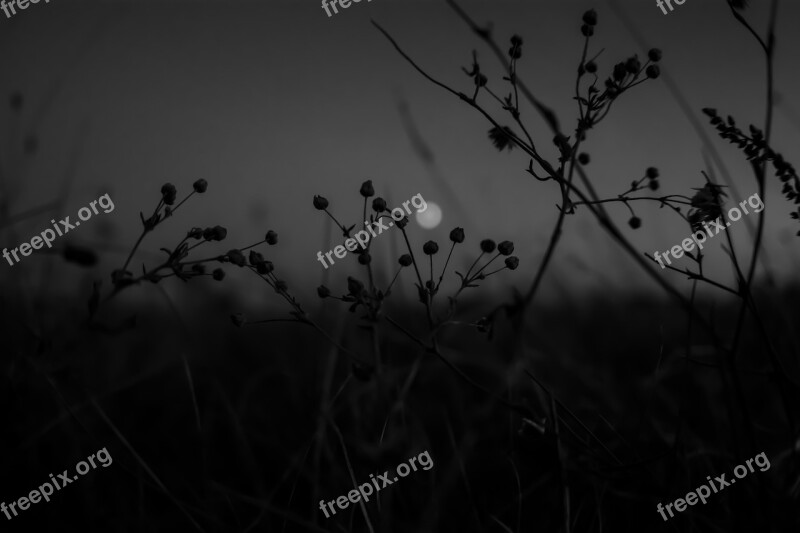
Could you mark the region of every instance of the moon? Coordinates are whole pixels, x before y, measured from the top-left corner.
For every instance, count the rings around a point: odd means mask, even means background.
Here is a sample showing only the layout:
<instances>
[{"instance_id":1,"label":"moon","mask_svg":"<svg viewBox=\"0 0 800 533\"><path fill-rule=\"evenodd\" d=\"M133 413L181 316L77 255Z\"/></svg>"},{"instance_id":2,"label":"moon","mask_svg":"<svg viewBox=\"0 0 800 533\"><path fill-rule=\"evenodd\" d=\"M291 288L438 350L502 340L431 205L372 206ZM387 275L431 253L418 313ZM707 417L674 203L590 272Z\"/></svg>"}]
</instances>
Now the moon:
<instances>
[{"instance_id":1,"label":"moon","mask_svg":"<svg viewBox=\"0 0 800 533\"><path fill-rule=\"evenodd\" d=\"M442 210L438 205L432 202L427 202L427 209L416 214L417 223L424 229L434 229L442 222Z\"/></svg>"}]
</instances>

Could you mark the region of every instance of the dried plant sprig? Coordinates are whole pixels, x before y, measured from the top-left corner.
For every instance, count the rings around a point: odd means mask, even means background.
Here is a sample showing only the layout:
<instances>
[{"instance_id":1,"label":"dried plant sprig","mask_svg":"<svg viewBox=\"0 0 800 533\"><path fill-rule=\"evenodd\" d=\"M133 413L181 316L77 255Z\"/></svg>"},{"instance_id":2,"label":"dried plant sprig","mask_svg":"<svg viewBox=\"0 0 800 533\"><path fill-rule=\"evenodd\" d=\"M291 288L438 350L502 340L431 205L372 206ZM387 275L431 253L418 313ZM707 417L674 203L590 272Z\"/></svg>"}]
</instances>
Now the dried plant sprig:
<instances>
[{"instance_id":1,"label":"dried plant sprig","mask_svg":"<svg viewBox=\"0 0 800 533\"><path fill-rule=\"evenodd\" d=\"M380 343L378 337L379 326L384 321L425 348L429 352L438 356L463 379L483 391L489 392L445 359L437 344L436 336L440 328L448 324L465 324L450 321L456 311L457 298L464 289L478 287L480 281L503 270L516 270L520 260L510 254L515 250L512 241L503 241L498 245L488 239L481 242L481 253L466 274L456 273L460 279L460 286L455 294L449 297L449 306L444 319L437 319L434 313L435 298L446 274L456 245L465 242L464 228L456 227L450 233L451 247L440 273L435 267L434 257L440 250L439 244L431 239L421 246L422 255L428 256L428 275L424 278L422 273L426 266L419 263L422 259L412 242L408 227L408 218L404 217L400 220L395 220L394 226L403 236L407 251L398 259L399 267L388 286L384 290L375 285L372 273L372 264L369 253L373 240L369 240L363 249L357 247L355 252L359 263L367 269L369 276L369 283L357 276L347 276L345 293L335 294L326 284L317 287L317 295L322 299L330 299L347 304L350 312L364 311L360 318L368 323L365 327L371 332L375 357L375 367L380 375ZM415 279L415 284L420 302L425 307L429 330L426 337L430 339L430 344L412 333L402 324L385 313L383 306L404 268L413 267ZM371 204L376 214L366 218L366 200L375 194L372 182L368 180L362 186L359 192L365 199L363 218L369 223L389 216L381 213L387 211L385 200L377 196ZM330 204L322 196L315 196L314 204L317 209L326 211L340 228L346 231L346 227L337 221L327 210ZM505 256L504 266L490 272L485 271L500 256ZM482 258L496 250L496 254L473 272ZM479 326L473 322L472 327Z\"/></svg>"},{"instance_id":2,"label":"dried plant sprig","mask_svg":"<svg viewBox=\"0 0 800 533\"><path fill-rule=\"evenodd\" d=\"M113 271L111 275L113 288L107 299L111 298L126 287L137 284L142 281L156 282L173 275L185 281L197 276L210 275L218 279L220 274L207 274L200 266L186 271L183 267L189 264L183 261L195 246L191 246L186 242L191 239L207 241L224 239L227 232L224 227L218 226L204 230L197 228L192 228L173 250L161 248L168 256L166 261L153 269L147 270L142 264L142 276L136 277L128 268L135 254L147 235L152 232L168 218L172 216L189 198L196 194L202 194L207 191L208 183L205 179L199 179L194 182L192 191L176 205L177 195L177 188L171 183L164 184L161 188L161 196L152 214L146 218L140 211L140 218L142 225L142 231L128 255L122 267ZM173 274L161 274L161 270L170 270ZM96 311L96 306L90 306L90 313Z\"/></svg>"},{"instance_id":3,"label":"dried plant sprig","mask_svg":"<svg viewBox=\"0 0 800 533\"><path fill-rule=\"evenodd\" d=\"M724 119L719 115L716 109L710 108L704 108L703 113L707 115L721 138L737 146L752 164L760 166L767 162L771 162L775 169L775 175L782 183L782 193L786 200L796 205L800 205L800 178L791 163L787 162L780 153L773 150L769 145L763 132L758 128L752 125L749 126L749 136L737 127L734 119L731 115ZM795 220L800 219L800 206L795 211L790 213L790 217ZM796 233L800 237L800 230Z\"/></svg>"},{"instance_id":4,"label":"dried plant sprig","mask_svg":"<svg viewBox=\"0 0 800 533\"><path fill-rule=\"evenodd\" d=\"M572 213L573 194L583 203L600 200L585 173L578 164L579 147L589 129L595 126L607 116L613 102L624 92L644 81L658 77L660 72L656 64L662 57L661 50L651 49L645 66L634 56L623 63L609 79L606 89L602 91L597 87L596 64L583 68L587 62L589 37L593 36L596 14L589 12L584 14L583 24L591 29L581 28L586 40L578 71L575 95L579 105L579 117L573 141L561 132L555 114L533 95L517 76L516 63L522 52L522 39L513 35L508 55L504 54L491 35L491 30L477 25L455 1L447 0L449 4L489 46L506 68L508 75L505 79L512 85L513 93L501 99L491 90L489 81L477 76L483 72L474 52L471 70L463 69L473 80L474 94L472 98L440 81L428 73L407 54L390 34L377 23L372 22L408 63L426 79L455 96L480 113L491 123L490 138L500 150L514 146L519 148L531 157L527 171L538 181L556 180L562 194L562 204L558 207L560 211L547 248L525 299L530 302L540 285L560 238L565 215ZM558 166L552 164L540 154L521 118L518 95L520 90L554 132L554 141L559 153ZM605 211L602 205L589 205L591 212L640 266L647 267L632 245L626 241ZM500 122L477 98L483 90L495 101L499 101L506 112L510 113L521 133ZM653 279L675 298L682 298L676 290L647 269ZM588 73L594 75L594 80L585 90L581 90L581 78ZM576 172L580 177L584 187L579 187L572 181ZM588 155L581 159L586 162ZM534 168L534 161L539 168Z\"/></svg>"},{"instance_id":5,"label":"dried plant sprig","mask_svg":"<svg viewBox=\"0 0 800 533\"><path fill-rule=\"evenodd\" d=\"M631 202L640 201L658 202L660 208L669 207L686 221L686 215L682 214L681 205L692 206L692 199L686 196L677 194L666 195L657 197L653 196L629 196L633 193L646 188L642 185L646 182L649 189L654 191L659 189L660 185L658 179L660 175L658 169L654 167L648 167L643 177L637 180L632 181L630 188L620 194L615 198L610 198L593 201L579 201L572 204L573 208L582 205L596 205L615 202L623 203L632 215L628 222L629 226L633 229L637 229L642 226L642 221L636 214Z\"/></svg>"}]
</instances>

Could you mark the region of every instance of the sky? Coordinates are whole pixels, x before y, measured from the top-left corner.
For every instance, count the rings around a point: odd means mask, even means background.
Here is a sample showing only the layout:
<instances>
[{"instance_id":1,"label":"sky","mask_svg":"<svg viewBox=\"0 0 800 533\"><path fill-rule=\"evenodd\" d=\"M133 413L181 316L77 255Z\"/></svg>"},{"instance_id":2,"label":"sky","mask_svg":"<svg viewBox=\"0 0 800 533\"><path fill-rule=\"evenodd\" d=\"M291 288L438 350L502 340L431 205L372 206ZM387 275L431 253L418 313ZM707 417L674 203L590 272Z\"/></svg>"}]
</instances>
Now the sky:
<instances>
[{"instance_id":1,"label":"sky","mask_svg":"<svg viewBox=\"0 0 800 533\"><path fill-rule=\"evenodd\" d=\"M474 48L491 85L504 93L499 65L443 1L377 0L355 4L329 18L316 0L244 2L79 2L55 0L34 5L9 20L0 15L0 95L21 91L26 99L20 115L1 109L0 164L11 214L62 198L59 208L25 220L3 233L4 246L19 243L107 192L114 199L116 210L74 236L77 242L107 242L113 234L107 263L119 264L138 233L138 212L153 209L162 184L169 181L186 193L197 178L209 180L208 193L192 200L164 231L145 244L150 253L179 240L189 227L220 224L229 228L229 246L255 243L270 228L280 234L280 247L270 251L292 284L313 283L354 270L354 258L325 272L315 256L341 243L326 218L311 205L315 193L330 199L333 214L352 225L361 221L360 183L369 178L392 207L418 194L442 207L443 223L435 230L413 229L416 245L433 238L443 244L453 226L466 228L466 249L453 260L459 267L472 261L479 239L513 240L523 267L503 279L525 288L541 259L555 219L559 193L553 183L538 183L523 171L529 161L517 151L499 153L487 139L488 122L457 99L423 79L395 51L370 22L379 22L428 73L462 91L472 83L463 73ZM654 2L618 0L617 5L648 45L664 50L663 67L695 111L707 106L735 115L740 124L764 124L764 57L751 37L734 20L723 0L689 0L665 16ZM590 45L603 74L633 53L646 54L606 1L483 1L461 3L478 22L490 21L504 47L514 32L525 39L519 75L559 116L566 130L576 125L572 87L581 50L580 16L588 7L598 10L599 24ZM616 196L651 165L659 168L663 193L686 194L703 184L703 145L663 80L655 80L627 93L586 143L592 179L601 196ZM633 287L650 291L653 286L584 210L569 218L546 292ZM780 3L775 83L779 100L773 134L775 148L792 160L800 141L798 56L800 3ZM768 180L766 247L778 279L791 279L798 256L790 205L781 197L777 178ZM689 235L679 218L656 207L636 208L644 226L635 231L627 227L628 210L617 204L608 210L642 253L668 249ZM741 154L720 142L701 118L728 166L742 201L757 190ZM550 133L531 108L522 113L544 154L553 155ZM399 244L394 234L383 238L377 260L390 276ZM767 1L755 0L745 14L757 29L766 28ZM709 271L730 279L723 252L717 247L709 253ZM38 153L25 157L20 140L33 133L38 139ZM412 128L433 156L426 163L408 136ZM747 239L743 226L734 229L743 249ZM665 273L676 284L682 277Z\"/></svg>"}]
</instances>

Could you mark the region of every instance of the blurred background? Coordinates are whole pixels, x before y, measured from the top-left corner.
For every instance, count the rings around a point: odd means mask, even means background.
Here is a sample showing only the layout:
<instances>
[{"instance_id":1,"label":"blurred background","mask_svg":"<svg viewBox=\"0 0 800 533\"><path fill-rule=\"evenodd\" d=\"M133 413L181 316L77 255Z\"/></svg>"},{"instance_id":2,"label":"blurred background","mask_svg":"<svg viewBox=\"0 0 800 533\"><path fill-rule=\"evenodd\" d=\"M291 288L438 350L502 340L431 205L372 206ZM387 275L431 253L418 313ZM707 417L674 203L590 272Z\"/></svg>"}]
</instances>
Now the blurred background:
<instances>
[{"instance_id":1,"label":"blurred background","mask_svg":"<svg viewBox=\"0 0 800 533\"><path fill-rule=\"evenodd\" d=\"M756 274L763 324L740 317L736 298L671 271L657 272L697 306L727 345L737 345L741 375L727 374L719 346L627 256L584 207L566 219L562 241L530 312L507 311L491 333L449 326L439 334L444 351L470 378L528 412L508 410L385 322L376 345L343 303L317 298L319 284L346 294L348 275L364 275L353 254L325 271L315 257L342 243L341 232L312 203L313 195L325 196L336 219L349 226L363 221L359 186L369 178L391 209L417 194L442 209L442 222L428 230L412 219L408 232L419 256L423 241L438 241L440 269L451 229L463 226L467 240L453 255L450 269L465 271L478 255L480 239L513 240L521 267L492 276L460 301L460 325L470 325L528 289L545 252L562 198L556 184L533 181L521 151L500 152L489 142L487 120L413 70L371 23L375 20L431 76L468 93L473 83L464 73L475 49L490 86L501 91L503 67L444 1L364 0L328 18L317 0L213 1L50 1L0 19L0 247L14 248L107 192L116 206L56 241L55 248L0 267L3 355L2 387L8 430L2 441L1 497L8 503L105 445L117 462L69 486L57 502L39 503L3 527L24 532L57 525L76 531L662 531L797 531L798 435L784 417L769 353L776 353L790 376L798 376L797 227L774 175L766 177L764 251L772 283L761 285L765 269ZM460 1L477 23L489 23L502 48L515 32L525 40L518 73L571 134L577 122L573 88L582 47L581 14L594 7L599 20L590 48L605 79L615 63L656 46L663 51L662 76L627 93L582 147L592 158L587 168L600 197L615 197L656 166L663 194L690 195L705 183L701 171L721 173L693 122L707 135L732 177L731 206L758 192L752 170L740 152L719 139L699 109L710 106L746 125L764 126L766 91L764 53L721 0L689 0L665 16L653 1ZM243 312L249 321L288 317L289 305L264 284L227 264L227 278L142 284L101 305L96 321L88 321L87 306L96 280L104 297L142 229L138 213L151 214L165 182L175 183L180 200L200 178L210 185L142 243L129 270L153 265L193 227L225 226L229 236L210 255L257 242L274 229L280 242L261 250L325 334L294 322L235 328L229 315ZM776 24L774 148L796 164L800 139L799 3L783 1ZM437 466L393 486L386 502L369 506L370 523L358 511L327 521L316 507L346 492L353 476L361 482L428 448ZM664 524L654 511L657 500L666 503L761 451L773 458L773 470L699 511ZM686 222L655 205L634 205L643 226L633 230L625 206L611 203L607 210L640 254L669 249L690 234ZM419 338L425 338L426 320L409 270L404 270L386 308ZM378 285L390 283L406 244L394 230L376 238L372 254ZM707 246L706 275L733 287L736 280L720 236ZM544 156L557 159L551 132L529 106L521 113ZM770 1L752 0L743 14L762 36L767 29ZM348 359L350 350L369 360L382 351L386 372L376 378ZM750 259L749 215L730 229L743 260ZM98 258L84 265L61 259L68 243ZM438 305L459 288L457 276L447 273ZM567 428L562 442L554 424L560 409ZM748 398L742 412L735 391Z\"/></svg>"}]
</instances>

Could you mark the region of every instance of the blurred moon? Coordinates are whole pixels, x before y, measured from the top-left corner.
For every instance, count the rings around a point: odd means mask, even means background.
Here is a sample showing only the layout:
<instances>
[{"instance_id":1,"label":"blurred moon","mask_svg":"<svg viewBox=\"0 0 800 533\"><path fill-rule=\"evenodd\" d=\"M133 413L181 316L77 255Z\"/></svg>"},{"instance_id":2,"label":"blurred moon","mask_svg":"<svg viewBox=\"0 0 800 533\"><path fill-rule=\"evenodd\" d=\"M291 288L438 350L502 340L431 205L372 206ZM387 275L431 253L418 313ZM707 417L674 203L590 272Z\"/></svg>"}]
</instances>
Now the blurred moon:
<instances>
[{"instance_id":1,"label":"blurred moon","mask_svg":"<svg viewBox=\"0 0 800 533\"><path fill-rule=\"evenodd\" d=\"M437 227L441 223L442 217L442 209L436 204L431 202L427 202L427 209L416 214L416 220L421 227L425 229L432 229Z\"/></svg>"}]
</instances>

